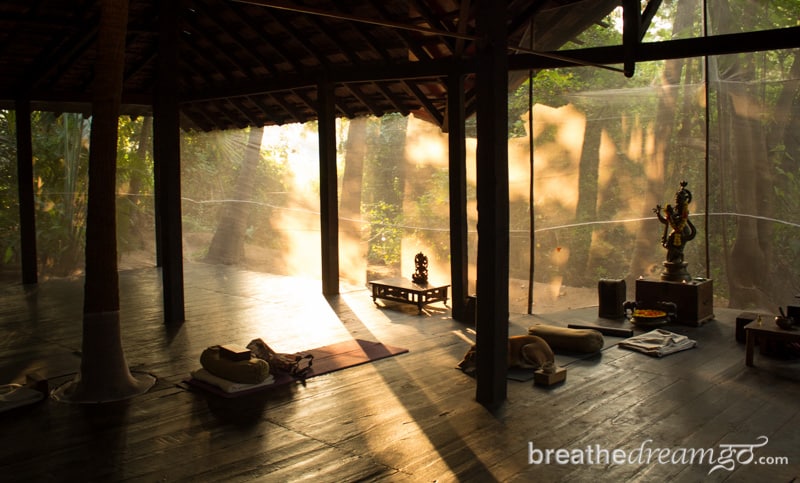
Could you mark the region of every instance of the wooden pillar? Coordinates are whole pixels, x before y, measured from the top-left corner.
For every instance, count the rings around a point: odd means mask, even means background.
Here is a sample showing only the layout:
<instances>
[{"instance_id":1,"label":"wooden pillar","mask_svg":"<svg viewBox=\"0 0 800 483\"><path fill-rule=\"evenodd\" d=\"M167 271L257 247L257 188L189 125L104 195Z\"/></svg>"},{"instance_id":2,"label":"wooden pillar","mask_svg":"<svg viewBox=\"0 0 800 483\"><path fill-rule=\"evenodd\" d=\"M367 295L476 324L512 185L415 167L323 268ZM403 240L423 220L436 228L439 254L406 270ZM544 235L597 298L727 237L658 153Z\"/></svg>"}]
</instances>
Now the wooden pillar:
<instances>
[{"instance_id":1,"label":"wooden pillar","mask_svg":"<svg viewBox=\"0 0 800 483\"><path fill-rule=\"evenodd\" d=\"M180 131L179 108L177 99L178 29L178 2L170 0L159 2L160 33L157 84L153 110L154 114L153 127L156 209L156 227L157 244L162 274L164 315L165 323L177 323L185 320L183 268L180 159Z\"/></svg>"},{"instance_id":2,"label":"wooden pillar","mask_svg":"<svg viewBox=\"0 0 800 483\"><path fill-rule=\"evenodd\" d=\"M17 100L15 104L16 118L16 135L18 180L18 189L20 224L20 252L23 284L34 284L38 282L37 252L35 218L35 211L33 181L33 164L32 141L31 114L30 102L26 100Z\"/></svg>"},{"instance_id":3,"label":"wooden pillar","mask_svg":"<svg viewBox=\"0 0 800 483\"><path fill-rule=\"evenodd\" d=\"M86 230L84 292L84 315L111 313L119 311L119 296L116 206L117 188L116 184L118 135L118 125L123 87L125 51L128 15L127 1L121 0L103 0L97 41L97 57L94 63L94 76L92 82L92 113L89 145L88 182L86 213ZM83 356L92 347L95 352L100 343L86 331L90 325L84 316ZM82 358L82 367L100 364L101 357ZM116 325L116 321L103 323Z\"/></svg>"},{"instance_id":4,"label":"wooden pillar","mask_svg":"<svg viewBox=\"0 0 800 483\"><path fill-rule=\"evenodd\" d=\"M464 75L460 73L453 73L448 77L447 86L448 116L447 120L449 149L449 189L450 211L450 238L452 318L462 322L473 322L466 320L467 312L466 308L468 293L468 246L466 154Z\"/></svg>"},{"instance_id":5,"label":"wooden pillar","mask_svg":"<svg viewBox=\"0 0 800 483\"><path fill-rule=\"evenodd\" d=\"M335 99L334 86L330 81L325 80L318 85L318 130L320 166L320 204L321 232L322 290L324 295L334 295L339 293L339 266L337 168L336 156Z\"/></svg>"},{"instance_id":6,"label":"wooden pillar","mask_svg":"<svg viewBox=\"0 0 800 483\"><path fill-rule=\"evenodd\" d=\"M623 55L624 59L623 66L624 75L629 78L634 76L635 71L635 61L637 52L637 48L640 41L641 17L641 4L640 0L623 0Z\"/></svg>"},{"instance_id":7,"label":"wooden pillar","mask_svg":"<svg viewBox=\"0 0 800 483\"><path fill-rule=\"evenodd\" d=\"M477 200L478 214L477 307L476 340L477 344L476 378L477 382L476 400L488 408L496 408L505 401L507 393L508 296L509 246L508 130L507 93L508 79L506 13L508 3L504 0L478 0L477 5L476 30L480 38L478 42L476 82L477 116Z\"/></svg>"}]
</instances>

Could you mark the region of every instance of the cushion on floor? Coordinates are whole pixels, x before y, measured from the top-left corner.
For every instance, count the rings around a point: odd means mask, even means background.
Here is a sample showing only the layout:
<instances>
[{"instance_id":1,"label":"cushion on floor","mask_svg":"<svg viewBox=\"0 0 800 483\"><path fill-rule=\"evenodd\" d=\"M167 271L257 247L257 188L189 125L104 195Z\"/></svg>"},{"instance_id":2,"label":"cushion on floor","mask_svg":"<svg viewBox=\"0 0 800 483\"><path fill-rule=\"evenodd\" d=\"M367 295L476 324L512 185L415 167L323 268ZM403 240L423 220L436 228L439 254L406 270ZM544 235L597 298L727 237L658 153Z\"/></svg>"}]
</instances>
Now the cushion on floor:
<instances>
[{"instance_id":1,"label":"cushion on floor","mask_svg":"<svg viewBox=\"0 0 800 483\"><path fill-rule=\"evenodd\" d=\"M528 330L530 335L535 335L545 340L552 349L556 352L562 351L576 353L594 353L599 351L603 348L604 342L603 336L599 331L592 329L575 329L543 324L538 324L531 326Z\"/></svg>"},{"instance_id":2,"label":"cushion on floor","mask_svg":"<svg viewBox=\"0 0 800 483\"><path fill-rule=\"evenodd\" d=\"M231 360L222 356L220 346L207 347L202 353L200 359L202 367L215 376L235 382L249 384L257 384L262 382L270 376L269 365L265 360L252 357L248 360Z\"/></svg>"}]
</instances>

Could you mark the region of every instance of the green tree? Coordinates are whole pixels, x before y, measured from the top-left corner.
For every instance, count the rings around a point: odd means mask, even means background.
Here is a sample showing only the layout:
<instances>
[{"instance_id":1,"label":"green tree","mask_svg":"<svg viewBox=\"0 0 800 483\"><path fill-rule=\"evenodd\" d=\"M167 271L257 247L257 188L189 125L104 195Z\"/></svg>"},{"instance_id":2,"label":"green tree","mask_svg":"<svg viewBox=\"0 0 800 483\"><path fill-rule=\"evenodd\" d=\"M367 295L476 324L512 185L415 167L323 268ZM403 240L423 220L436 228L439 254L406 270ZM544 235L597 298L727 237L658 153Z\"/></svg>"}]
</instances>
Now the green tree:
<instances>
[{"instance_id":1,"label":"green tree","mask_svg":"<svg viewBox=\"0 0 800 483\"><path fill-rule=\"evenodd\" d=\"M245 146L240 168L236 177L236 181L232 192L228 194L229 201L225 203L221 212L218 226L210 245L206 260L213 263L234 264L240 263L244 259L245 253L245 236L248 225L257 179L258 168L261 158L261 143L263 135L263 128L250 128L247 142Z\"/></svg>"},{"instance_id":2,"label":"green tree","mask_svg":"<svg viewBox=\"0 0 800 483\"><path fill-rule=\"evenodd\" d=\"M368 158L371 162L369 168L365 168L364 195L365 211L370 222L370 230L368 254L369 263L386 266L395 270L399 270L403 232L399 227L403 225L403 197L406 175L404 153L407 123L407 118L396 113L381 117L377 126L378 130L369 147Z\"/></svg>"},{"instance_id":3,"label":"green tree","mask_svg":"<svg viewBox=\"0 0 800 483\"><path fill-rule=\"evenodd\" d=\"M19 209L17 183L16 139L16 117L14 111L0 110L0 258L0 268L15 267L19 264L18 254L19 250Z\"/></svg>"}]
</instances>

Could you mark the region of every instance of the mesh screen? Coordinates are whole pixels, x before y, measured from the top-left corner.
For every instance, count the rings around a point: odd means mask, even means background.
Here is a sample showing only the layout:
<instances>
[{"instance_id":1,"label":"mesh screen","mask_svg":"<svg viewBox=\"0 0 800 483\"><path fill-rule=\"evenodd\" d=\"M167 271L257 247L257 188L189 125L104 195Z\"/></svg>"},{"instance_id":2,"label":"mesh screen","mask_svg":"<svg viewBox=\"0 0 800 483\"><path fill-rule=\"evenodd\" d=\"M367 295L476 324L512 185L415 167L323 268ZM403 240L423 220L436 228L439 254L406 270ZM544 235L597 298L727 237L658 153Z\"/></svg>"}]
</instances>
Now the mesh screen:
<instances>
[{"instance_id":1,"label":"mesh screen","mask_svg":"<svg viewBox=\"0 0 800 483\"><path fill-rule=\"evenodd\" d=\"M696 227L697 236L684 244L683 253L691 277L713 278L716 305L769 310L792 303L800 288L796 267L800 260L797 162L800 155L800 51L787 50L637 64L633 79L607 69L580 67L534 72L531 98L527 80L509 92L510 309L515 312L544 312L597 304L598 279L626 279L630 298L637 277L659 277L668 252L661 244L665 229L653 209L673 205L682 180L692 195L688 220ZM183 256L190 262L235 264L251 270L320 279L320 217L317 127L311 123L228 132L182 133ZM447 283L450 277L447 136L437 127L414 116L390 115L337 121L340 234L340 275L345 286L362 287L371 279L413 274L416 253L428 255L430 278ZM39 268L43 278L81 275L83 267L89 120L77 114L36 113L33 117L34 174ZM156 265L151 118L120 118L117 219L120 270L150 267ZM13 112L1 111L2 267L7 280L17 282L19 248ZM709 2L708 33L726 33L794 25L799 10L794 2L755 2L743 1ZM705 28L700 1L664 2L644 41L699 36ZM474 292L476 275L475 138L467 138L470 292ZM573 40L583 46L618 44L620 12ZM535 284L530 300L528 282L532 271Z\"/></svg>"}]
</instances>

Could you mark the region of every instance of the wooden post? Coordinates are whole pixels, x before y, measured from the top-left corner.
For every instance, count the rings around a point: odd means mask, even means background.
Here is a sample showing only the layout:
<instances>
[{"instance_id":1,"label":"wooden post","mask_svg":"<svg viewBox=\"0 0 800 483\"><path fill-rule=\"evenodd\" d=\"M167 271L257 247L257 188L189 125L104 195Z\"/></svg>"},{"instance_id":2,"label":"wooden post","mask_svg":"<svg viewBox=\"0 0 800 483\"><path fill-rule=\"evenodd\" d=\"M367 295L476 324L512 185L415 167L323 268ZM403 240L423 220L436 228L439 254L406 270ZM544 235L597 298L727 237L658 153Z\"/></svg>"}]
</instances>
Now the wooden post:
<instances>
[{"instance_id":1,"label":"wooden post","mask_svg":"<svg viewBox=\"0 0 800 483\"><path fill-rule=\"evenodd\" d=\"M155 175L157 242L160 263L162 268L164 319L165 323L179 323L185 320L183 270L181 198L180 173L180 125L176 86L178 57L178 1L161 1L159 5L160 34L157 84L154 102L153 137Z\"/></svg>"},{"instance_id":2,"label":"wooden post","mask_svg":"<svg viewBox=\"0 0 800 483\"><path fill-rule=\"evenodd\" d=\"M505 402L507 391L508 313L509 232L508 135L507 91L508 87L507 32L505 17L508 3L504 0L479 0L477 4L476 29L480 37L478 41L476 83L477 109L477 196L478 218L477 295L477 322L476 401L493 410Z\"/></svg>"},{"instance_id":3,"label":"wooden post","mask_svg":"<svg viewBox=\"0 0 800 483\"><path fill-rule=\"evenodd\" d=\"M641 18L641 4L640 0L623 0L623 41L624 61L623 65L624 75L629 78L634 76L635 71L635 64L637 49L640 40Z\"/></svg>"},{"instance_id":4,"label":"wooden post","mask_svg":"<svg viewBox=\"0 0 800 483\"><path fill-rule=\"evenodd\" d=\"M97 48L92 85L92 116L88 173L89 179L86 224L86 251L80 372L71 382L60 386L53 392L52 397L60 401L91 404L123 400L144 393L155 383L155 378L147 374L135 378L128 367L121 340L121 331L116 236L116 178L118 122L122 94L128 13L127 0L103 0L100 4L100 21L96 43Z\"/></svg>"},{"instance_id":5,"label":"wooden post","mask_svg":"<svg viewBox=\"0 0 800 483\"><path fill-rule=\"evenodd\" d=\"M337 173L336 153L335 108L334 86L329 80L323 80L318 87L318 130L320 166L320 197L322 280L322 290L324 295L334 295L339 293L339 263Z\"/></svg>"},{"instance_id":6,"label":"wooden post","mask_svg":"<svg viewBox=\"0 0 800 483\"><path fill-rule=\"evenodd\" d=\"M37 252L35 218L35 211L33 181L33 164L32 141L31 114L30 102L26 100L17 100L15 104L16 118L16 140L17 150L18 188L20 223L20 252L23 284L34 284L38 282Z\"/></svg>"},{"instance_id":7,"label":"wooden post","mask_svg":"<svg viewBox=\"0 0 800 483\"><path fill-rule=\"evenodd\" d=\"M468 239L466 177L465 112L464 74L457 72L450 75L447 81L448 116L447 121L449 149L449 188L450 210L450 236L452 317L456 320L464 322L474 322L465 320L467 315L468 279Z\"/></svg>"}]
</instances>

